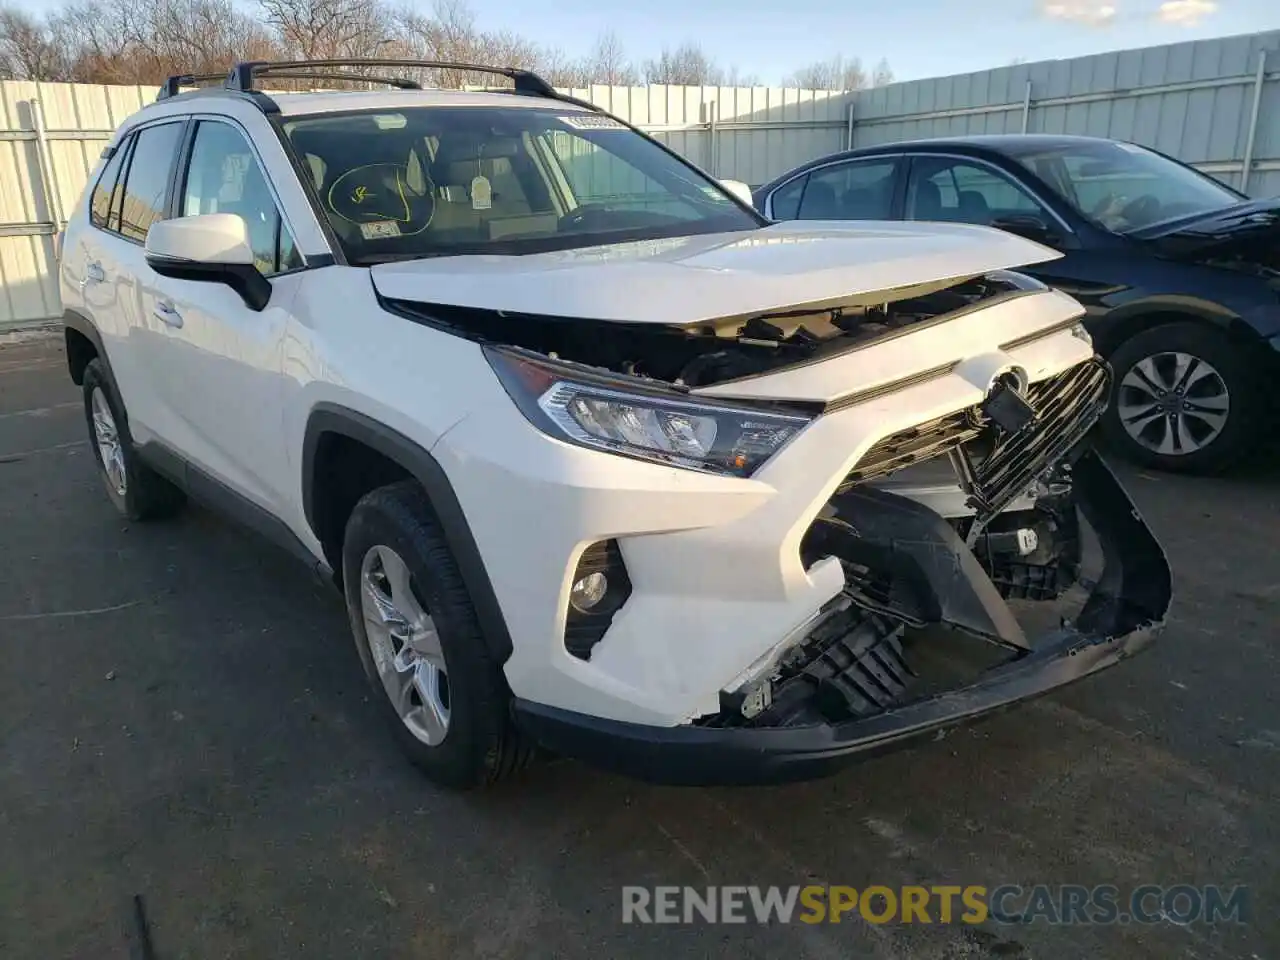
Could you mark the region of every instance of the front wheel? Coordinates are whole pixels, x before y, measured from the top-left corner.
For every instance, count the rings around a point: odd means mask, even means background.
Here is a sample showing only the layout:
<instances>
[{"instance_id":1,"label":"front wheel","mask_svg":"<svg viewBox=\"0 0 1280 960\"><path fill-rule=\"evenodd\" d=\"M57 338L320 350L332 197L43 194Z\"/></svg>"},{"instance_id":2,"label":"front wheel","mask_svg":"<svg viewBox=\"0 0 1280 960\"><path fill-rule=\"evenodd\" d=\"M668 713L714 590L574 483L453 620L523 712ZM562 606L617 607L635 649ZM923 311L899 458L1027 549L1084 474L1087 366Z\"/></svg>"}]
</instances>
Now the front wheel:
<instances>
[{"instance_id":1,"label":"front wheel","mask_svg":"<svg viewBox=\"0 0 1280 960\"><path fill-rule=\"evenodd\" d=\"M508 692L498 663L489 655L470 597L425 493L415 481L404 481L374 490L358 502L347 524L343 549L343 577L348 614L362 663L382 714L405 755L435 782L459 789L494 783L528 763L533 750L511 722Z\"/></svg>"},{"instance_id":2,"label":"front wheel","mask_svg":"<svg viewBox=\"0 0 1280 960\"><path fill-rule=\"evenodd\" d=\"M1145 330L1121 344L1110 358L1115 377L1112 402L1103 420L1103 430L1112 448L1132 461L1162 470L1189 473L1212 473L1225 469L1252 449L1263 421L1262 396L1255 375L1243 350L1215 329L1193 323L1173 323Z\"/></svg>"}]
</instances>

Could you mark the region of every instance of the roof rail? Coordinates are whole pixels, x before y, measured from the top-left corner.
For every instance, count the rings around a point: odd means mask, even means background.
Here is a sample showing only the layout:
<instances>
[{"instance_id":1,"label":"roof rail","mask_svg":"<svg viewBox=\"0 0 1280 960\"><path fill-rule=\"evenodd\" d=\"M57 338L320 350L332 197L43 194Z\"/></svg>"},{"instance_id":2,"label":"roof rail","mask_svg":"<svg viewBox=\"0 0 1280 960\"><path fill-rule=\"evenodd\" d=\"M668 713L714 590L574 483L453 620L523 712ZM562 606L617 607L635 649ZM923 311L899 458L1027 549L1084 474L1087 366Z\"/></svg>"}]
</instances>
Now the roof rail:
<instances>
[{"instance_id":1,"label":"roof rail","mask_svg":"<svg viewBox=\"0 0 1280 960\"><path fill-rule=\"evenodd\" d=\"M194 86L198 84L213 81L224 81L228 78L226 73L217 73L215 74L182 74L169 76L164 82L157 95L156 100L167 99L178 95L182 86Z\"/></svg>"},{"instance_id":2,"label":"roof rail","mask_svg":"<svg viewBox=\"0 0 1280 960\"><path fill-rule=\"evenodd\" d=\"M306 73L344 67L382 67L424 69L443 69L499 75L511 79L517 93L559 99L560 95L546 80L534 73L524 69L432 60L352 58L302 61L250 61L237 63L226 78L226 86L232 90L246 92L255 90L255 80L267 77L294 77L300 79L361 79L399 86L403 83L414 83L380 77L363 77L359 75L331 74L320 77L308 77ZM415 83L410 89L420 86Z\"/></svg>"},{"instance_id":3,"label":"roof rail","mask_svg":"<svg viewBox=\"0 0 1280 960\"><path fill-rule=\"evenodd\" d=\"M404 90L421 90L421 84L408 78L356 74L337 69L344 67L379 67L448 70L491 74L512 79L513 87L492 91L544 98L574 104L596 112L605 113L599 106L558 91L538 74L524 69L445 61L402 59L351 58L301 61L239 61L226 74L181 74L168 77L155 98L159 101L179 96L182 87L217 81L222 83L193 92L231 94L250 98L266 113L277 113L278 109L272 100L256 86L257 81L272 77L306 80L352 80L384 84Z\"/></svg>"}]
</instances>

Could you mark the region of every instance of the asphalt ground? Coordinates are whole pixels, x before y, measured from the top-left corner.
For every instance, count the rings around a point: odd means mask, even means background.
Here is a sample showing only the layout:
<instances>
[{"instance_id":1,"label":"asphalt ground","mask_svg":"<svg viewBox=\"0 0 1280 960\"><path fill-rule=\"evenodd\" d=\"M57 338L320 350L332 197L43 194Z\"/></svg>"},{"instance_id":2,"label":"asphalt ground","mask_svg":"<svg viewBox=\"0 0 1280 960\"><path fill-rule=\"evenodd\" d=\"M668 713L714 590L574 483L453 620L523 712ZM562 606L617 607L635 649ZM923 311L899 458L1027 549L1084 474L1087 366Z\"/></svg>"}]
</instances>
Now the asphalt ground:
<instances>
[{"instance_id":1,"label":"asphalt ground","mask_svg":"<svg viewBox=\"0 0 1280 960\"><path fill-rule=\"evenodd\" d=\"M1155 648L1115 670L937 741L857 765L829 780L752 790L654 788L562 760L543 763L506 788L463 796L434 789L400 759L369 699L339 600L291 559L198 508L165 525L125 525L112 510L96 475L78 391L66 376L59 339L0 344L0 914L0 959L143 956L133 905L140 897L155 958L724 957L907 958L1267 958L1280 947L1276 906L1280 778L1276 627L1280 588L1280 465L1267 459L1225 478L1189 479L1122 471L1140 507L1168 550L1175 572L1175 605L1168 629ZM622 886L809 885L1064 885L1247 886L1246 922L1121 924L869 923L855 911L838 924L622 924Z\"/></svg>"}]
</instances>

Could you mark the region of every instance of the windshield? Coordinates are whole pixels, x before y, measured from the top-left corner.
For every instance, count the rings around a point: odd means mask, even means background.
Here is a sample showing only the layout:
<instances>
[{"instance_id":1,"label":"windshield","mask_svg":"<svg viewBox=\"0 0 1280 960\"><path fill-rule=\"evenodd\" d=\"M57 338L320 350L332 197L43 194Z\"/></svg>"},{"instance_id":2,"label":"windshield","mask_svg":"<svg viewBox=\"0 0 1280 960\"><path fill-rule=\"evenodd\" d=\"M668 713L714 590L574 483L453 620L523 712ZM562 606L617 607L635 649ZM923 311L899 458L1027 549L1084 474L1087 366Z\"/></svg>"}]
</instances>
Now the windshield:
<instances>
[{"instance_id":1,"label":"windshield","mask_svg":"<svg viewBox=\"0 0 1280 960\"><path fill-rule=\"evenodd\" d=\"M1152 151L1133 144L1103 141L1075 143L1019 155L1015 158L1057 189L1080 213L1111 230L1123 233L1139 230L1159 222L1213 211L1240 203L1245 198L1210 177Z\"/></svg>"},{"instance_id":2,"label":"windshield","mask_svg":"<svg viewBox=\"0 0 1280 960\"><path fill-rule=\"evenodd\" d=\"M648 139L607 116L570 109L443 107L300 117L286 122L283 130L315 188L320 206L351 264L476 253L513 255L610 243L752 229L762 223L714 183Z\"/></svg>"}]
</instances>

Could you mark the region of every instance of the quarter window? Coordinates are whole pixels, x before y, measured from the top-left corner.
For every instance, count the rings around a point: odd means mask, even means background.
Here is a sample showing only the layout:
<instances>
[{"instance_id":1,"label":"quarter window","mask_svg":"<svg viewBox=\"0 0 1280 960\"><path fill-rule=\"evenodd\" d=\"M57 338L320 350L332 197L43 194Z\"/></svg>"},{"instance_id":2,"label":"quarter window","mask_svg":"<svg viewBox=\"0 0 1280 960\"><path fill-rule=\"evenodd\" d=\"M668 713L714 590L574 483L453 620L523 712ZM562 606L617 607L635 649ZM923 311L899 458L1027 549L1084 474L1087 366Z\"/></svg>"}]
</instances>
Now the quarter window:
<instances>
[{"instance_id":1,"label":"quarter window","mask_svg":"<svg viewBox=\"0 0 1280 960\"><path fill-rule=\"evenodd\" d=\"M301 259L276 204L263 171L245 137L230 124L207 120L198 125L193 144L179 212L181 216L221 213L235 214L244 220L257 268L266 276L301 266Z\"/></svg>"},{"instance_id":2,"label":"quarter window","mask_svg":"<svg viewBox=\"0 0 1280 960\"><path fill-rule=\"evenodd\" d=\"M164 218L169 181L183 128L182 123L169 123L141 129L136 136L126 177L121 211L120 232L129 239L144 242L150 225Z\"/></svg>"},{"instance_id":3,"label":"quarter window","mask_svg":"<svg viewBox=\"0 0 1280 960\"><path fill-rule=\"evenodd\" d=\"M791 220L796 219L802 194L809 177L805 175L791 180L774 192L771 201L771 216L776 220Z\"/></svg>"},{"instance_id":4,"label":"quarter window","mask_svg":"<svg viewBox=\"0 0 1280 960\"><path fill-rule=\"evenodd\" d=\"M90 210L90 221L94 226L104 229L119 230L118 203L117 205L119 175L131 143L127 137L118 147L105 166L91 197Z\"/></svg>"}]
</instances>

